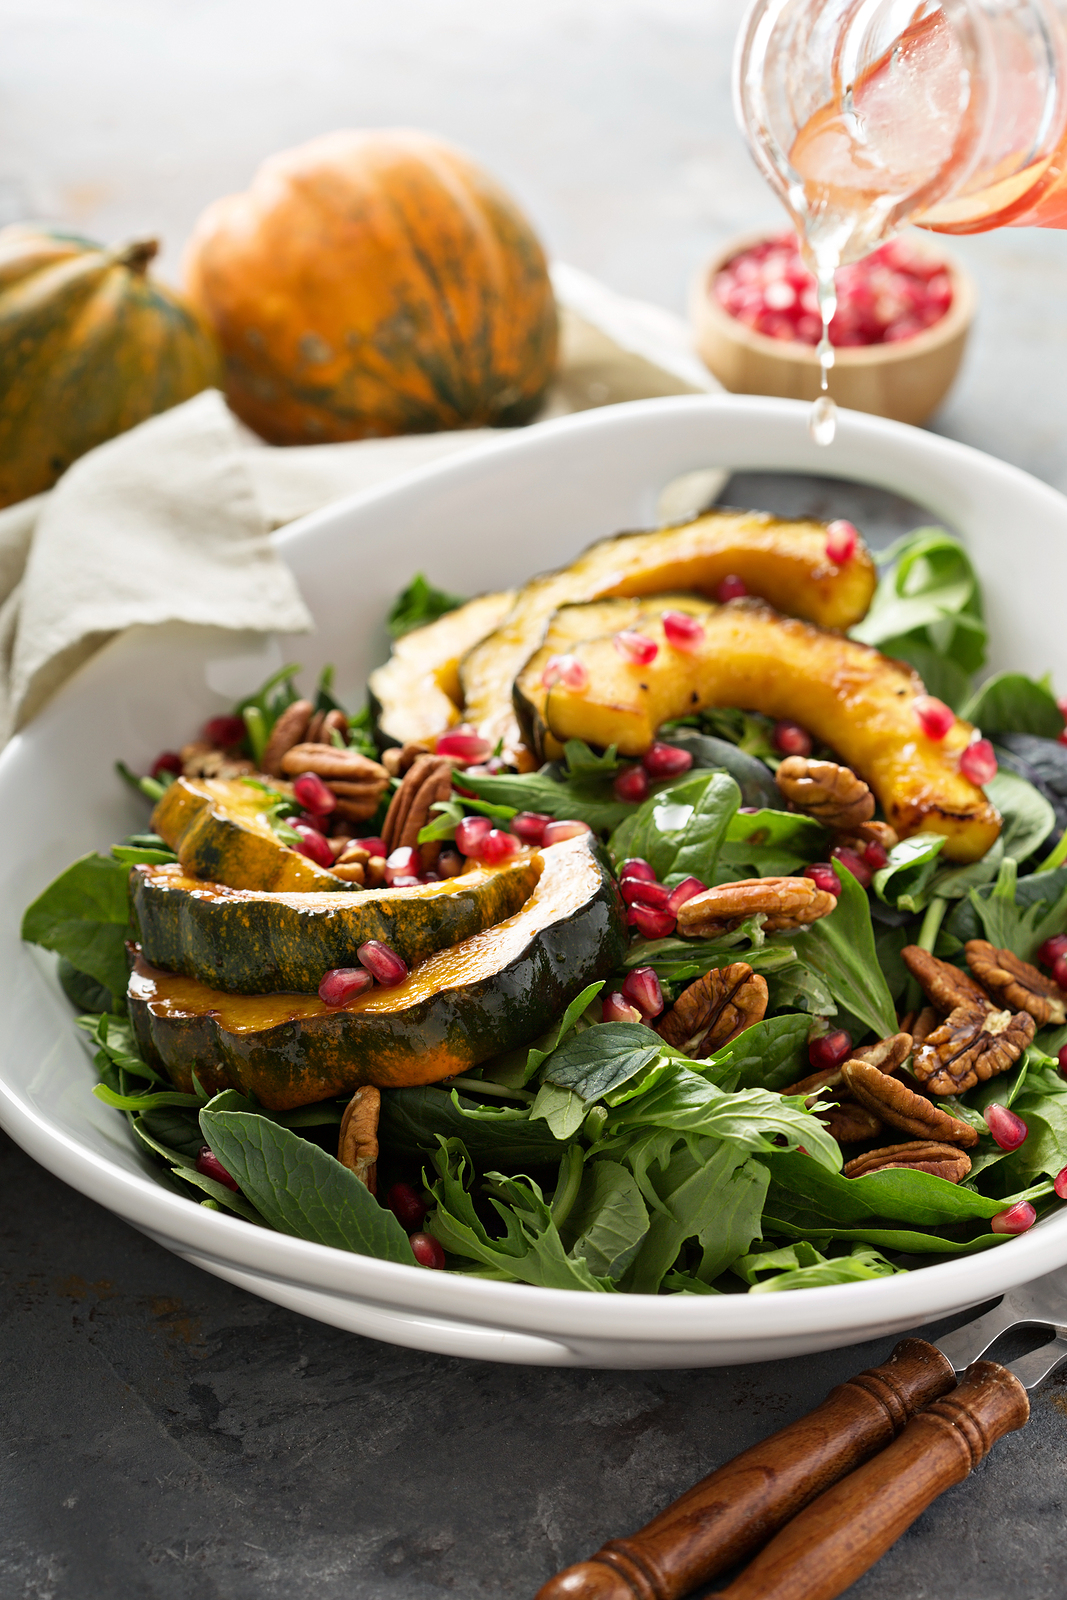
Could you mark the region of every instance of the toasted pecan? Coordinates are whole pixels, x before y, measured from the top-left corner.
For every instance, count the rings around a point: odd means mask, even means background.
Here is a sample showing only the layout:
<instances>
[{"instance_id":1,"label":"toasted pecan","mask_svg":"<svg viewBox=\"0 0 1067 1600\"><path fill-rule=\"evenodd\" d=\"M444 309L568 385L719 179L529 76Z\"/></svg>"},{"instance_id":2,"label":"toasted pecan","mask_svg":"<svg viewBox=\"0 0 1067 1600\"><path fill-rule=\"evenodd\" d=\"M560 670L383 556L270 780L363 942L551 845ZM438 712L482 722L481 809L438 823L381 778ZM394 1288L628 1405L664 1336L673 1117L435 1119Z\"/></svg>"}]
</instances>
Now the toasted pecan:
<instances>
[{"instance_id":1,"label":"toasted pecan","mask_svg":"<svg viewBox=\"0 0 1067 1600\"><path fill-rule=\"evenodd\" d=\"M968 1122L951 1116L924 1096L914 1092L903 1083L870 1064L856 1059L851 1059L842 1064L842 1080L857 1101L887 1124L919 1138L967 1147L977 1144L978 1133Z\"/></svg>"},{"instance_id":2,"label":"toasted pecan","mask_svg":"<svg viewBox=\"0 0 1067 1600\"><path fill-rule=\"evenodd\" d=\"M339 1132L337 1159L363 1182L372 1194L376 1194L376 1166L379 1150L377 1133L381 1100L380 1089L369 1084L357 1088L344 1112Z\"/></svg>"},{"instance_id":3,"label":"toasted pecan","mask_svg":"<svg viewBox=\"0 0 1067 1600\"><path fill-rule=\"evenodd\" d=\"M691 937L709 937L733 928L757 913L765 914L764 931L769 932L791 930L811 923L834 910L838 900L831 893L818 889L812 880L804 877L767 877L725 883L705 890L684 903L678 913L678 929L683 935Z\"/></svg>"},{"instance_id":4,"label":"toasted pecan","mask_svg":"<svg viewBox=\"0 0 1067 1600\"><path fill-rule=\"evenodd\" d=\"M336 748L338 744L333 735L337 735L343 745L348 746L349 724L343 712L335 708L329 710L316 712L312 717L303 741L309 743L320 743Z\"/></svg>"},{"instance_id":5,"label":"toasted pecan","mask_svg":"<svg viewBox=\"0 0 1067 1600\"><path fill-rule=\"evenodd\" d=\"M1008 949L998 949L986 940L969 940L964 947L969 967L983 987L1000 1005L1013 1011L1026 1011L1034 1018L1038 1028L1051 1023L1061 1026L1067 1019L1067 995L1051 978L1047 977L1035 966L1023 960Z\"/></svg>"},{"instance_id":6,"label":"toasted pecan","mask_svg":"<svg viewBox=\"0 0 1067 1600\"><path fill-rule=\"evenodd\" d=\"M274 723L260 762L261 771L270 776L279 777L283 774L282 760L287 751L304 741L313 715L313 706L311 700L299 699L282 711Z\"/></svg>"},{"instance_id":7,"label":"toasted pecan","mask_svg":"<svg viewBox=\"0 0 1067 1600\"><path fill-rule=\"evenodd\" d=\"M829 829L836 831L856 831L873 817L876 802L868 784L849 768L833 762L789 755L777 768L776 781L783 794L798 809L813 817Z\"/></svg>"},{"instance_id":8,"label":"toasted pecan","mask_svg":"<svg viewBox=\"0 0 1067 1600\"><path fill-rule=\"evenodd\" d=\"M856 1178L878 1171L897 1168L929 1172L957 1184L967 1176L971 1168L971 1158L957 1146L930 1140L918 1140L890 1146L864 1153L845 1164L842 1174L847 1178Z\"/></svg>"},{"instance_id":9,"label":"toasted pecan","mask_svg":"<svg viewBox=\"0 0 1067 1600\"><path fill-rule=\"evenodd\" d=\"M908 970L917 981L929 1000L944 1016L960 1005L979 1003L991 1008L992 1003L983 988L967 973L916 945L910 945L903 948L901 955Z\"/></svg>"},{"instance_id":10,"label":"toasted pecan","mask_svg":"<svg viewBox=\"0 0 1067 1600\"><path fill-rule=\"evenodd\" d=\"M959 1094L1007 1070L1015 1064L1034 1037L1036 1023L1029 1013L993 1009L987 1002L960 1005L915 1049L912 1070L916 1079L932 1093L943 1096Z\"/></svg>"},{"instance_id":11,"label":"toasted pecan","mask_svg":"<svg viewBox=\"0 0 1067 1600\"><path fill-rule=\"evenodd\" d=\"M878 1116L847 1095L842 1095L836 1104L823 1109L816 1107L814 1113L840 1145L866 1142L880 1136L884 1130L883 1123Z\"/></svg>"},{"instance_id":12,"label":"toasted pecan","mask_svg":"<svg viewBox=\"0 0 1067 1600\"><path fill-rule=\"evenodd\" d=\"M329 745L304 742L289 748L281 758L283 772L294 777L308 771L320 777L338 799L334 815L351 820L365 820L372 817L389 783L389 776L383 767L352 749L339 749Z\"/></svg>"},{"instance_id":13,"label":"toasted pecan","mask_svg":"<svg viewBox=\"0 0 1067 1600\"><path fill-rule=\"evenodd\" d=\"M432 753L428 744L412 741L400 746L393 746L383 751L381 757L382 763L393 778L404 777L418 756Z\"/></svg>"},{"instance_id":14,"label":"toasted pecan","mask_svg":"<svg viewBox=\"0 0 1067 1600\"><path fill-rule=\"evenodd\" d=\"M416 847L419 832L432 818L432 804L448 800L452 792L453 765L448 757L420 754L411 765L394 794L384 821L381 834L388 855L399 847Z\"/></svg>"},{"instance_id":15,"label":"toasted pecan","mask_svg":"<svg viewBox=\"0 0 1067 1600\"><path fill-rule=\"evenodd\" d=\"M256 770L252 762L223 750L204 741L196 741L181 747L182 776L224 780L243 777L251 774Z\"/></svg>"},{"instance_id":16,"label":"toasted pecan","mask_svg":"<svg viewBox=\"0 0 1067 1600\"><path fill-rule=\"evenodd\" d=\"M768 987L765 979L744 962L737 962L709 972L689 985L659 1020L656 1031L668 1042L695 1060L705 1059L764 1017L768 1002Z\"/></svg>"},{"instance_id":17,"label":"toasted pecan","mask_svg":"<svg viewBox=\"0 0 1067 1600\"><path fill-rule=\"evenodd\" d=\"M911 1053L913 1045L912 1036L907 1031L901 1031L874 1043L854 1049L851 1059L858 1060L878 1068L885 1074L892 1074L905 1062Z\"/></svg>"}]
</instances>

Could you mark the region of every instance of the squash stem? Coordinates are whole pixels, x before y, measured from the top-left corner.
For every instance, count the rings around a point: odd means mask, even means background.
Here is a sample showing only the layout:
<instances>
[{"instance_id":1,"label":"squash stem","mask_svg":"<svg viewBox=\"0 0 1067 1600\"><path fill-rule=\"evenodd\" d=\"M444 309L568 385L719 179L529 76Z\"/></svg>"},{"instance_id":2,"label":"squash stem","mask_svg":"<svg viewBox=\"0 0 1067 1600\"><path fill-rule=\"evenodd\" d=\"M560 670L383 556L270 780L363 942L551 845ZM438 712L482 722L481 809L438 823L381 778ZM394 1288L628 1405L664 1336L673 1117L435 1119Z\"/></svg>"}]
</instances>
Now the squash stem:
<instances>
[{"instance_id":1,"label":"squash stem","mask_svg":"<svg viewBox=\"0 0 1067 1600\"><path fill-rule=\"evenodd\" d=\"M459 1089L468 1093L479 1092L489 1096L512 1099L531 1104L535 1098L534 1094L523 1089L506 1087L502 1085L464 1076L457 1076L449 1081L447 1087Z\"/></svg>"},{"instance_id":2,"label":"squash stem","mask_svg":"<svg viewBox=\"0 0 1067 1600\"><path fill-rule=\"evenodd\" d=\"M946 898L934 897L927 908L917 942L918 948L932 954L948 904Z\"/></svg>"}]
</instances>

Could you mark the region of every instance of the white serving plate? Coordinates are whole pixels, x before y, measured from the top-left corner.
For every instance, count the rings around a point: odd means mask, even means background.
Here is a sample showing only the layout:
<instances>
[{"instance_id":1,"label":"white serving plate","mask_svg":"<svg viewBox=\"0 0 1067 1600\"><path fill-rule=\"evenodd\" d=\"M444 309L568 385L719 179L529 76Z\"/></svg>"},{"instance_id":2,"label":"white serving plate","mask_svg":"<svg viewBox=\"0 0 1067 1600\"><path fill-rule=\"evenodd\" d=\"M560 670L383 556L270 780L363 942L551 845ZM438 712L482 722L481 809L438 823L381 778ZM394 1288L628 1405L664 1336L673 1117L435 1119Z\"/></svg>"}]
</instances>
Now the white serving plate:
<instances>
[{"instance_id":1,"label":"white serving plate","mask_svg":"<svg viewBox=\"0 0 1067 1600\"><path fill-rule=\"evenodd\" d=\"M894 1333L969 1306L1067 1263L1067 1209L990 1252L887 1279L759 1297L598 1296L479 1281L381 1262L272 1233L201 1207L159 1185L133 1147L124 1120L90 1095L94 1075L49 959L18 941L21 910L71 859L146 824L143 809L113 776L116 756L143 771L160 749L174 746L285 659L302 661L309 676L333 660L341 697L356 704L368 671L385 653L382 617L392 597L416 570L461 594L502 587L563 561L600 535L653 523L658 492L679 474L711 467L828 473L888 488L911 498L965 537L983 582L995 665L1067 677L1061 610L1067 579L1067 499L1017 469L942 438L870 416L843 412L835 446L820 451L807 435L808 407L798 402L718 395L648 401L592 411L501 438L474 452L427 467L398 486L375 489L295 523L278 537L318 625L314 637L282 639L181 626L131 630L95 656L0 756L0 1122L44 1166L190 1262L274 1302L351 1331L429 1351L519 1363L627 1367L715 1365L778 1358Z\"/></svg>"}]
</instances>

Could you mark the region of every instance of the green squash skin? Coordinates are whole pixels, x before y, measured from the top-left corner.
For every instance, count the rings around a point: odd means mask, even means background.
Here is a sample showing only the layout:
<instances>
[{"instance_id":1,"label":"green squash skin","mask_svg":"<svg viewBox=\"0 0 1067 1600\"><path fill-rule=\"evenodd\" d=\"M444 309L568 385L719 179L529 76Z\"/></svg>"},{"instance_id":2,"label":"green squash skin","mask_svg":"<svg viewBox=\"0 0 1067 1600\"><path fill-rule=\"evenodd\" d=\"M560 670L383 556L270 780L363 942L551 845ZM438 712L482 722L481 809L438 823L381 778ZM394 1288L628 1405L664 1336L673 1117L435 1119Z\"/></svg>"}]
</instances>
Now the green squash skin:
<instances>
[{"instance_id":1,"label":"green squash skin","mask_svg":"<svg viewBox=\"0 0 1067 1600\"><path fill-rule=\"evenodd\" d=\"M238 994L315 993L327 970L357 965L357 948L368 940L379 940L398 952L409 967L515 914L533 891L540 871L532 857L462 887L422 897L417 890L381 890L357 893L286 895L234 890L188 878L179 869L135 866L129 875L132 918L145 960L152 966L188 976L216 989Z\"/></svg>"},{"instance_id":2,"label":"green squash skin","mask_svg":"<svg viewBox=\"0 0 1067 1600\"><path fill-rule=\"evenodd\" d=\"M596 864L595 878L578 907L532 935L514 958L486 976L432 993L396 1010L361 1014L358 1009L322 1010L320 1003L297 996L278 996L279 1008L290 1013L281 1023L248 1031L229 1031L222 1025L208 989L184 1015L159 1014L137 989L144 977L166 979L136 961L128 998L129 1012L139 1047L148 1061L166 1071L177 1087L191 1092L193 1068L203 1088L211 1094L229 1086L254 1095L270 1110L286 1110L350 1092L363 1083L398 1086L438 1081L530 1041L544 1032L588 983L611 975L628 943L623 902L600 845L586 836L569 843L586 847Z\"/></svg>"}]
</instances>

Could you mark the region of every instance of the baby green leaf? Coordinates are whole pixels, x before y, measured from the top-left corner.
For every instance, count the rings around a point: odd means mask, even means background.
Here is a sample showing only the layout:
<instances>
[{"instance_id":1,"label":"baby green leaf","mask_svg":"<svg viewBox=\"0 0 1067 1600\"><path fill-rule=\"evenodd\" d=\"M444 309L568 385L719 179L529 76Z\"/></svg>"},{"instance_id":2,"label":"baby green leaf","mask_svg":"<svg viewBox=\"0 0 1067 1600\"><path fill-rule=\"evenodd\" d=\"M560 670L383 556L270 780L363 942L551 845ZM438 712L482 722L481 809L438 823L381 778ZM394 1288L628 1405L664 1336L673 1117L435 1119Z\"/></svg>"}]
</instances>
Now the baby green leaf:
<instances>
[{"instance_id":1,"label":"baby green leaf","mask_svg":"<svg viewBox=\"0 0 1067 1600\"><path fill-rule=\"evenodd\" d=\"M696 876L706 883L711 881L727 829L740 803L740 789L728 773L692 773L646 800L633 818L613 835L608 847L616 860L635 855L648 861L660 882L676 885L688 876Z\"/></svg>"},{"instance_id":2,"label":"baby green leaf","mask_svg":"<svg viewBox=\"0 0 1067 1600\"><path fill-rule=\"evenodd\" d=\"M573 1092L584 1101L594 1101L620 1086L665 1051L664 1043L642 1023L609 1022L588 1029L571 1037L552 1053L548 1066L543 1073L544 1082Z\"/></svg>"},{"instance_id":3,"label":"baby green leaf","mask_svg":"<svg viewBox=\"0 0 1067 1600\"><path fill-rule=\"evenodd\" d=\"M125 995L127 984L127 965L125 947L129 919L127 887L130 867L112 858L90 853L78 860L49 885L25 911L21 931L22 938L66 957L74 967L102 983L117 999Z\"/></svg>"},{"instance_id":4,"label":"baby green leaf","mask_svg":"<svg viewBox=\"0 0 1067 1600\"><path fill-rule=\"evenodd\" d=\"M867 895L846 867L838 865L842 891L835 910L810 926L798 939L798 952L805 963L823 977L835 999L882 1038L896 1032L896 1013L884 975L879 967Z\"/></svg>"},{"instance_id":5,"label":"baby green leaf","mask_svg":"<svg viewBox=\"0 0 1067 1600\"><path fill-rule=\"evenodd\" d=\"M618 1280L632 1263L649 1228L648 1212L633 1175L621 1164L605 1159L586 1164L576 1199L569 1212L562 1232L570 1256L584 1259L590 1271L596 1276Z\"/></svg>"},{"instance_id":6,"label":"baby green leaf","mask_svg":"<svg viewBox=\"0 0 1067 1600\"><path fill-rule=\"evenodd\" d=\"M1047 679L1036 681L1020 673L1002 672L986 680L964 706L961 715L988 733L1027 733L1056 740L1064 729L1064 719Z\"/></svg>"},{"instance_id":7,"label":"baby green leaf","mask_svg":"<svg viewBox=\"0 0 1067 1600\"><path fill-rule=\"evenodd\" d=\"M432 586L422 573L418 573L394 601L387 616L387 626L391 637L395 640L416 629L425 626L465 603L464 599Z\"/></svg>"}]
</instances>

